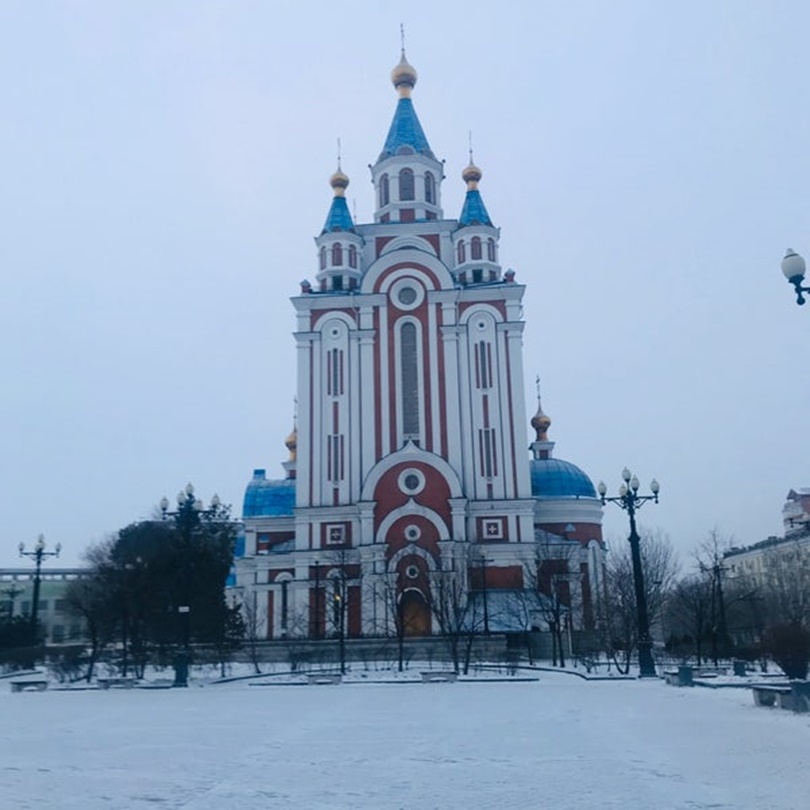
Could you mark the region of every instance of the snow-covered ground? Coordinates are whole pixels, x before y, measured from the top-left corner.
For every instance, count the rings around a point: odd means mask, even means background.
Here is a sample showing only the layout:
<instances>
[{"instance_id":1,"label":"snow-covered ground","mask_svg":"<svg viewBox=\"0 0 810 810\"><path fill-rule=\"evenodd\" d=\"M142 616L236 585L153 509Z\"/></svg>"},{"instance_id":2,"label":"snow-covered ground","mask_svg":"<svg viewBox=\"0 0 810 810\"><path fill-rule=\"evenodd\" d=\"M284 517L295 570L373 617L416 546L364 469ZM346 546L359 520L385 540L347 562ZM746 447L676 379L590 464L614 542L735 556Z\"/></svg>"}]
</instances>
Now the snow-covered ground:
<instances>
[{"instance_id":1,"label":"snow-covered ground","mask_svg":"<svg viewBox=\"0 0 810 810\"><path fill-rule=\"evenodd\" d=\"M542 672L537 682L460 682L455 684L349 683L332 686L251 686L249 681L177 690L116 690L11 694L6 682L0 684L0 808L71 808L186 808L190 810L250 810L261 808L345 809L566 808L789 810L810 807L810 716L754 707L749 689L672 688L659 681L588 682L572 676Z\"/></svg>"}]
</instances>

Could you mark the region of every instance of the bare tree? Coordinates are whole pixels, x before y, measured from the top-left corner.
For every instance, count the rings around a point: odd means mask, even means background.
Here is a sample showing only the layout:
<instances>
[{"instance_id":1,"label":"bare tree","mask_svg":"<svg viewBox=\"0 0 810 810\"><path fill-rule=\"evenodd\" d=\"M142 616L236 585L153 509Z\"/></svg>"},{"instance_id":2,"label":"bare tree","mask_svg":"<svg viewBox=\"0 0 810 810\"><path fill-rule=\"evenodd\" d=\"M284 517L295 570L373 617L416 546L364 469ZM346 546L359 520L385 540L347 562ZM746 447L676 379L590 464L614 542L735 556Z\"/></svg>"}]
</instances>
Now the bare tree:
<instances>
[{"instance_id":1,"label":"bare tree","mask_svg":"<svg viewBox=\"0 0 810 810\"><path fill-rule=\"evenodd\" d=\"M471 651L475 635L481 633L484 628L483 602L470 597L468 586L468 567L472 552L468 550L468 553L458 560L450 570L437 569L429 573L429 592L428 603L439 633L445 644L456 673L461 672L462 664L465 675L469 668Z\"/></svg>"},{"instance_id":2,"label":"bare tree","mask_svg":"<svg viewBox=\"0 0 810 810\"><path fill-rule=\"evenodd\" d=\"M400 672L404 671L405 653L405 639L411 630L416 629L410 626L408 615L405 610L404 596L406 589L401 572L394 571L386 574L381 584L382 590L381 596L385 608L385 612L382 618L384 625L381 629L385 635L390 635L391 627L393 629L397 647L397 667Z\"/></svg>"},{"instance_id":3,"label":"bare tree","mask_svg":"<svg viewBox=\"0 0 810 810\"><path fill-rule=\"evenodd\" d=\"M709 532L708 537L700 546L696 554L699 570L709 581L709 632L711 656L716 667L720 658L729 655L731 646L728 632L726 594L724 586L726 570L724 563L725 552L731 548L731 543L723 538L716 528Z\"/></svg>"},{"instance_id":4,"label":"bare tree","mask_svg":"<svg viewBox=\"0 0 810 810\"><path fill-rule=\"evenodd\" d=\"M85 678L89 683L92 679L96 664L101 654L114 636L114 623L111 619L109 596L105 589L95 579L78 579L71 582L67 589L64 597L68 613L83 620L89 645Z\"/></svg>"},{"instance_id":5,"label":"bare tree","mask_svg":"<svg viewBox=\"0 0 810 810\"><path fill-rule=\"evenodd\" d=\"M763 564L764 572L761 589L764 607L769 625L784 624L804 625L810 628L810 544L805 537L774 545L765 552Z\"/></svg>"},{"instance_id":6,"label":"bare tree","mask_svg":"<svg viewBox=\"0 0 810 810\"><path fill-rule=\"evenodd\" d=\"M257 592L251 591L241 603L242 614L244 619L245 637L251 662L254 668L255 674L261 674L261 669L259 665L259 642L267 638L267 622L268 616L266 602L260 605Z\"/></svg>"},{"instance_id":7,"label":"bare tree","mask_svg":"<svg viewBox=\"0 0 810 810\"><path fill-rule=\"evenodd\" d=\"M624 540L612 543L606 573L605 615L608 653L612 656L621 672L629 672L631 658L638 642L637 608L634 584L632 562L629 545ZM651 530L640 528L641 540L640 549L645 591L650 625L659 620L667 597L671 593L677 578L678 566L669 536L659 529Z\"/></svg>"},{"instance_id":8,"label":"bare tree","mask_svg":"<svg viewBox=\"0 0 810 810\"><path fill-rule=\"evenodd\" d=\"M346 639L351 631L351 613L354 608L360 608L359 600L362 596L361 578L362 569L357 560L356 551L347 546L334 548L326 555L324 566L327 570L323 582L323 590L324 629L327 635L337 640L340 672L346 673Z\"/></svg>"},{"instance_id":9,"label":"bare tree","mask_svg":"<svg viewBox=\"0 0 810 810\"><path fill-rule=\"evenodd\" d=\"M711 609L711 586L705 577L699 574L689 574L677 583L667 605L667 624L674 638L691 641L698 666L703 662L704 653L703 644L709 632Z\"/></svg>"}]
</instances>

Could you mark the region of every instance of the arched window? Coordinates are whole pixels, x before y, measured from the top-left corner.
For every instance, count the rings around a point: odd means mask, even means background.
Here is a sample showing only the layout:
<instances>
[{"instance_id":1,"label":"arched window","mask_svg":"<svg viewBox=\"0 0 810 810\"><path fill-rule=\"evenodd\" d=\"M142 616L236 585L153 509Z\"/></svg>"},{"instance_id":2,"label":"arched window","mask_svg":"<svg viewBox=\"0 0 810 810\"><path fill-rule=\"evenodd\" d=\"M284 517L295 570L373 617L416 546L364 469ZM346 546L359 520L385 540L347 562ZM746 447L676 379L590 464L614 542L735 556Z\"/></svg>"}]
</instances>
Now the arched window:
<instances>
[{"instance_id":1,"label":"arched window","mask_svg":"<svg viewBox=\"0 0 810 810\"><path fill-rule=\"evenodd\" d=\"M428 171L425 175L425 202L431 204L435 203L435 180L433 175Z\"/></svg>"},{"instance_id":2,"label":"arched window","mask_svg":"<svg viewBox=\"0 0 810 810\"><path fill-rule=\"evenodd\" d=\"M462 264L466 261L466 257L465 244L463 240L460 240L457 245L457 263Z\"/></svg>"},{"instance_id":3,"label":"arched window","mask_svg":"<svg viewBox=\"0 0 810 810\"><path fill-rule=\"evenodd\" d=\"M405 168L400 171L399 176L399 197L400 201L411 201L415 199L414 176L412 169Z\"/></svg>"},{"instance_id":4,"label":"arched window","mask_svg":"<svg viewBox=\"0 0 810 810\"><path fill-rule=\"evenodd\" d=\"M333 266L338 266L342 265L343 261L343 254L342 247L340 243L334 243L332 247L332 260L331 262Z\"/></svg>"},{"instance_id":5,"label":"arched window","mask_svg":"<svg viewBox=\"0 0 810 810\"><path fill-rule=\"evenodd\" d=\"M357 250L355 244L350 244L348 250L348 258L349 266L353 268L357 268Z\"/></svg>"},{"instance_id":6,"label":"arched window","mask_svg":"<svg viewBox=\"0 0 810 810\"><path fill-rule=\"evenodd\" d=\"M326 268L327 258L327 254L326 247L322 245L320 252L320 269L322 270Z\"/></svg>"},{"instance_id":7,"label":"arched window","mask_svg":"<svg viewBox=\"0 0 810 810\"><path fill-rule=\"evenodd\" d=\"M496 262L496 249L495 242L493 238L489 238L487 242L487 248L488 260L491 262Z\"/></svg>"},{"instance_id":8,"label":"arched window","mask_svg":"<svg viewBox=\"0 0 810 810\"><path fill-rule=\"evenodd\" d=\"M390 189L389 178L387 174L383 174L380 179L379 195L380 199L380 207L383 207L389 204L390 200Z\"/></svg>"},{"instance_id":9,"label":"arched window","mask_svg":"<svg viewBox=\"0 0 810 810\"><path fill-rule=\"evenodd\" d=\"M401 325L400 334L400 389L402 420L402 431L405 437L419 437L419 379L417 337L417 328L413 322L407 321Z\"/></svg>"},{"instance_id":10,"label":"arched window","mask_svg":"<svg viewBox=\"0 0 810 810\"><path fill-rule=\"evenodd\" d=\"M472 238L471 243L471 260L481 260L482 256L482 248L481 239L477 236Z\"/></svg>"}]
</instances>

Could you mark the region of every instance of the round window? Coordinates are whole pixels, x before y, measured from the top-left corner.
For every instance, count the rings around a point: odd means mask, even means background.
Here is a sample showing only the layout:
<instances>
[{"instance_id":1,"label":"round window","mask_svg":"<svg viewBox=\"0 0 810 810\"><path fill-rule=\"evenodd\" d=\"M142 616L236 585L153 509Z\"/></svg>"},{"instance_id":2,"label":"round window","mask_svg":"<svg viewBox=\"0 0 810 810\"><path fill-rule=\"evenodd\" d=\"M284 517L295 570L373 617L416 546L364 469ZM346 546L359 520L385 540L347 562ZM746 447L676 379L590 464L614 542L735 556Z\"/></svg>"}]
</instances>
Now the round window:
<instances>
[{"instance_id":1,"label":"round window","mask_svg":"<svg viewBox=\"0 0 810 810\"><path fill-rule=\"evenodd\" d=\"M415 309L422 304L425 298L425 288L415 279L407 276L395 281L389 291L390 298L392 302L398 309L408 311Z\"/></svg>"},{"instance_id":2,"label":"round window","mask_svg":"<svg viewBox=\"0 0 810 810\"><path fill-rule=\"evenodd\" d=\"M406 494L412 496L417 494L424 489L426 482L425 478L422 472L417 469L412 468L402 471L398 478L398 485L400 490Z\"/></svg>"},{"instance_id":3,"label":"round window","mask_svg":"<svg viewBox=\"0 0 810 810\"><path fill-rule=\"evenodd\" d=\"M406 527L404 533L406 539L410 541L414 541L418 540L421 535L421 532L418 526L411 524Z\"/></svg>"},{"instance_id":4,"label":"round window","mask_svg":"<svg viewBox=\"0 0 810 810\"><path fill-rule=\"evenodd\" d=\"M412 579L417 579L419 575L419 569L416 565L410 564L412 565L407 566L405 570L405 574L407 578Z\"/></svg>"}]
</instances>

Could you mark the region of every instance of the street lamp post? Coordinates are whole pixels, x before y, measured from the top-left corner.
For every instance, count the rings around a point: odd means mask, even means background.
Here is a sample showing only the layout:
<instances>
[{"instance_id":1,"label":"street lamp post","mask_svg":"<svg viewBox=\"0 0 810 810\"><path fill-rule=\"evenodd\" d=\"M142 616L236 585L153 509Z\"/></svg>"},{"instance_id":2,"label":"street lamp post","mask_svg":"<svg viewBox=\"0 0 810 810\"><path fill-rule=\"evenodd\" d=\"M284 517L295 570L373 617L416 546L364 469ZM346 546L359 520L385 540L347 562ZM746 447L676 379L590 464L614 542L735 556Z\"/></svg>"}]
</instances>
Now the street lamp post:
<instances>
[{"instance_id":1,"label":"street lamp post","mask_svg":"<svg viewBox=\"0 0 810 810\"><path fill-rule=\"evenodd\" d=\"M804 293L810 292L810 287L801 286L805 276L806 265L803 257L789 248L781 263L781 267L782 271L789 283L793 285L797 298L796 303L803 306L805 303Z\"/></svg>"},{"instance_id":2,"label":"street lamp post","mask_svg":"<svg viewBox=\"0 0 810 810\"><path fill-rule=\"evenodd\" d=\"M652 653L652 644L650 636L646 594L640 550L640 538L637 532L635 517L636 511L647 501L658 503L659 484L654 478L650 485L651 495L638 495L639 480L625 467L622 473L623 483L619 490L619 497L606 497L607 488L603 481L598 484L598 491L602 504L615 503L629 514L630 534L628 538L631 550L639 638L638 643L640 677L656 677L656 671Z\"/></svg>"},{"instance_id":3,"label":"street lamp post","mask_svg":"<svg viewBox=\"0 0 810 810\"><path fill-rule=\"evenodd\" d=\"M481 570L481 584L483 600L483 621L484 633L488 635L490 631L489 626L488 593L486 574L486 566L488 561L486 557L486 553L483 550L480 556Z\"/></svg>"},{"instance_id":4,"label":"street lamp post","mask_svg":"<svg viewBox=\"0 0 810 810\"><path fill-rule=\"evenodd\" d=\"M169 511L169 500L164 496L159 503L163 519L173 517L180 534L183 546L182 595L182 603L177 606L177 612L181 621L181 648L176 655L174 661L175 678L173 687L187 687L189 666L191 658L190 589L190 569L187 557L192 553L191 542L194 531L197 527L201 516L215 514L220 506L219 495L212 496L210 508L206 510L202 501L194 497L194 486L190 483L177 494L177 510Z\"/></svg>"},{"instance_id":5,"label":"street lamp post","mask_svg":"<svg viewBox=\"0 0 810 810\"><path fill-rule=\"evenodd\" d=\"M36 644L37 638L37 629L39 602L40 587L41 583L41 569L43 562L46 557L59 557L61 550L61 544L57 543L53 551L46 551L46 545L44 537L41 533L32 551L25 551L25 545L22 541L19 545L19 555L33 560L35 565L35 570L32 607L31 616L31 638L32 644Z\"/></svg>"}]
</instances>

